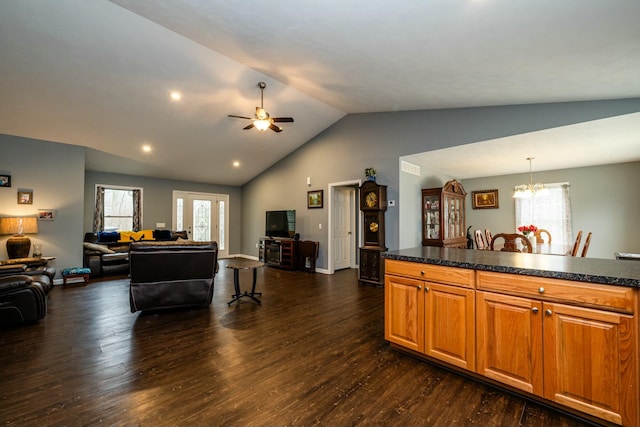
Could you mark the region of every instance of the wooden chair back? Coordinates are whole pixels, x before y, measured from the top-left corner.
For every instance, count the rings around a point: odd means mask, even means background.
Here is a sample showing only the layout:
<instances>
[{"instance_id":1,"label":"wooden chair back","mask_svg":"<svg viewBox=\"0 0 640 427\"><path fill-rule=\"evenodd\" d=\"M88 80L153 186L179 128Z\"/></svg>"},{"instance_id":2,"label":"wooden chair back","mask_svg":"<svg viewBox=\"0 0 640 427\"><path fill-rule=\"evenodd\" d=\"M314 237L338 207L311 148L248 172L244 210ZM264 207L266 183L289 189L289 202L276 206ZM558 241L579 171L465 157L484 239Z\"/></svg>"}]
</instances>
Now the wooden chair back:
<instances>
[{"instance_id":1,"label":"wooden chair back","mask_svg":"<svg viewBox=\"0 0 640 427\"><path fill-rule=\"evenodd\" d=\"M552 239L552 238L548 230L544 229L538 229L535 233L536 241L538 244L542 244L546 242L545 241L542 236L542 234L546 234L547 239L546 243L551 245Z\"/></svg>"},{"instance_id":2,"label":"wooden chair back","mask_svg":"<svg viewBox=\"0 0 640 427\"><path fill-rule=\"evenodd\" d=\"M496 241L500 239L504 239L504 245L501 249L501 251L516 252L522 252L517 246L517 240L521 240L523 247L523 251L531 253L533 249L530 241L526 237L521 234L515 233L501 233L494 236L491 242L490 247L491 250L494 250L494 245Z\"/></svg>"},{"instance_id":3,"label":"wooden chair back","mask_svg":"<svg viewBox=\"0 0 640 427\"><path fill-rule=\"evenodd\" d=\"M485 229L484 231L485 235L485 241L488 247L493 238L493 236L490 230L489 229Z\"/></svg>"},{"instance_id":4,"label":"wooden chair back","mask_svg":"<svg viewBox=\"0 0 640 427\"><path fill-rule=\"evenodd\" d=\"M581 257L586 257L589 247L592 234L592 232L589 232L587 235L583 248L581 255Z\"/></svg>"},{"instance_id":5,"label":"wooden chair back","mask_svg":"<svg viewBox=\"0 0 640 427\"><path fill-rule=\"evenodd\" d=\"M482 250L487 249L487 242L485 241L485 237L482 231L483 230L475 230L474 236L475 238L476 248Z\"/></svg>"},{"instance_id":6,"label":"wooden chair back","mask_svg":"<svg viewBox=\"0 0 640 427\"><path fill-rule=\"evenodd\" d=\"M582 231L579 231L577 235L570 255L575 257L577 255L581 240L582 236Z\"/></svg>"}]
</instances>

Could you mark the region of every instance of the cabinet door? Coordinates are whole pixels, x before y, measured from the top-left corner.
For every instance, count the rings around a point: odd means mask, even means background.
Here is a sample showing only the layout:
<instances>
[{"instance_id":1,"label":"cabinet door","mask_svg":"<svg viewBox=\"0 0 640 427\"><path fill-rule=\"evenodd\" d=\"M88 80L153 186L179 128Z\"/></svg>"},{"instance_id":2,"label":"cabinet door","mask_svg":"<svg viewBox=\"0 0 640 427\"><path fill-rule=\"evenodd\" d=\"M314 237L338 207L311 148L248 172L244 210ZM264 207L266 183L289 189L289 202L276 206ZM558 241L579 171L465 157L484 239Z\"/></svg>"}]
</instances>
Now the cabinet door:
<instances>
[{"instance_id":1,"label":"cabinet door","mask_svg":"<svg viewBox=\"0 0 640 427\"><path fill-rule=\"evenodd\" d=\"M477 323L477 373L524 391L542 396L543 391L542 348L542 337L541 302L532 300L504 295L478 291L476 295Z\"/></svg>"},{"instance_id":2,"label":"cabinet door","mask_svg":"<svg viewBox=\"0 0 640 427\"><path fill-rule=\"evenodd\" d=\"M465 369L475 370L475 311L474 290L439 284L425 282L425 330L426 334L425 349L425 354Z\"/></svg>"},{"instance_id":3,"label":"cabinet door","mask_svg":"<svg viewBox=\"0 0 640 427\"><path fill-rule=\"evenodd\" d=\"M422 281L394 276L386 274L385 279L385 339L389 341L418 352L424 352L424 297L422 289L423 285Z\"/></svg>"},{"instance_id":4,"label":"cabinet door","mask_svg":"<svg viewBox=\"0 0 640 427\"><path fill-rule=\"evenodd\" d=\"M637 379L634 340L635 335L633 318L615 313L556 304L544 303L544 382L545 398L618 424L631 425L638 425L637 408Z\"/></svg>"}]
</instances>

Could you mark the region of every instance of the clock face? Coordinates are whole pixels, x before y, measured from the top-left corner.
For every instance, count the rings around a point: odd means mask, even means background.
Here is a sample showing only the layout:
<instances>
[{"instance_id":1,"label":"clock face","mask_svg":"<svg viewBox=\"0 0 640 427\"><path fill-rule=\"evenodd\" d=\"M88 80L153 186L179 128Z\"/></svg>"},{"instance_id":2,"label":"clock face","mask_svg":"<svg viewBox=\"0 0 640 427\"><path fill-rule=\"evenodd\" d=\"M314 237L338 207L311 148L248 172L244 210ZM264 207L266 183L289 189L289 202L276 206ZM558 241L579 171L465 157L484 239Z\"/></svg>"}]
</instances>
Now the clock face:
<instances>
[{"instance_id":1,"label":"clock face","mask_svg":"<svg viewBox=\"0 0 640 427\"><path fill-rule=\"evenodd\" d=\"M377 222L371 222L369 226L370 231L375 232L377 232L379 228L379 226Z\"/></svg>"},{"instance_id":2,"label":"clock face","mask_svg":"<svg viewBox=\"0 0 640 427\"><path fill-rule=\"evenodd\" d=\"M377 204L377 195L373 192L369 192L366 196L366 197L365 201L368 207L372 208L376 206Z\"/></svg>"}]
</instances>

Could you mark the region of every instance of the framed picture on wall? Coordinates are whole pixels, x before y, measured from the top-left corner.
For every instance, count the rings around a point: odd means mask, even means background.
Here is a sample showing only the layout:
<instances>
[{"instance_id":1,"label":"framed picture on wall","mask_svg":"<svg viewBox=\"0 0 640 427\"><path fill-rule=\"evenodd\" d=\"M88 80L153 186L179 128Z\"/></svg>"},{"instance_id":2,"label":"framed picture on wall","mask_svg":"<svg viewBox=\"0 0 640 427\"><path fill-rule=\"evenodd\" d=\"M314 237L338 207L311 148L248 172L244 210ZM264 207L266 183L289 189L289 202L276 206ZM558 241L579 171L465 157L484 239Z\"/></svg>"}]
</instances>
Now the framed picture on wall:
<instances>
[{"instance_id":1,"label":"framed picture on wall","mask_svg":"<svg viewBox=\"0 0 640 427\"><path fill-rule=\"evenodd\" d=\"M20 204L33 204L33 192L31 191L18 191L17 196L17 203Z\"/></svg>"},{"instance_id":2,"label":"framed picture on wall","mask_svg":"<svg viewBox=\"0 0 640 427\"><path fill-rule=\"evenodd\" d=\"M38 220L43 221L51 221L55 220L55 217L56 211L51 209L39 209L38 212Z\"/></svg>"},{"instance_id":3,"label":"framed picture on wall","mask_svg":"<svg viewBox=\"0 0 640 427\"><path fill-rule=\"evenodd\" d=\"M0 175L0 187L11 187L11 176L9 175Z\"/></svg>"},{"instance_id":4,"label":"framed picture on wall","mask_svg":"<svg viewBox=\"0 0 640 427\"><path fill-rule=\"evenodd\" d=\"M312 191L308 191L308 208L323 208L323 190L316 190Z\"/></svg>"},{"instance_id":5,"label":"framed picture on wall","mask_svg":"<svg viewBox=\"0 0 640 427\"><path fill-rule=\"evenodd\" d=\"M472 205L473 209L486 209L499 208L499 204L498 189L491 189L493 190L488 190L472 191Z\"/></svg>"}]
</instances>

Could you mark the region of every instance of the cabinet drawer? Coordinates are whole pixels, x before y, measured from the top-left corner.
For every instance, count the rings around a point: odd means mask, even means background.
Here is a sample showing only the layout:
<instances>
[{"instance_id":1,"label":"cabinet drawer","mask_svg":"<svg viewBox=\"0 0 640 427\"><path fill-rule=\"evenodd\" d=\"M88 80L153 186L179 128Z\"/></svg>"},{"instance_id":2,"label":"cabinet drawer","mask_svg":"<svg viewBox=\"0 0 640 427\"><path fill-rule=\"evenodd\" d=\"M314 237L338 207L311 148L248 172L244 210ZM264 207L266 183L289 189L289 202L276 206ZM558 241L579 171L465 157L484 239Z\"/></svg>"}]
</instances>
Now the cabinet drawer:
<instances>
[{"instance_id":1,"label":"cabinet drawer","mask_svg":"<svg viewBox=\"0 0 640 427\"><path fill-rule=\"evenodd\" d=\"M386 259L385 262L385 270L387 274L392 274L436 282L474 288L474 270L418 263Z\"/></svg>"},{"instance_id":2,"label":"cabinet drawer","mask_svg":"<svg viewBox=\"0 0 640 427\"><path fill-rule=\"evenodd\" d=\"M620 312L632 314L634 310L634 288L597 284L593 284L556 279L526 276L506 273L500 273L476 271L477 289L495 291L506 294L531 297L537 299L593 307L604 308Z\"/></svg>"}]
</instances>

